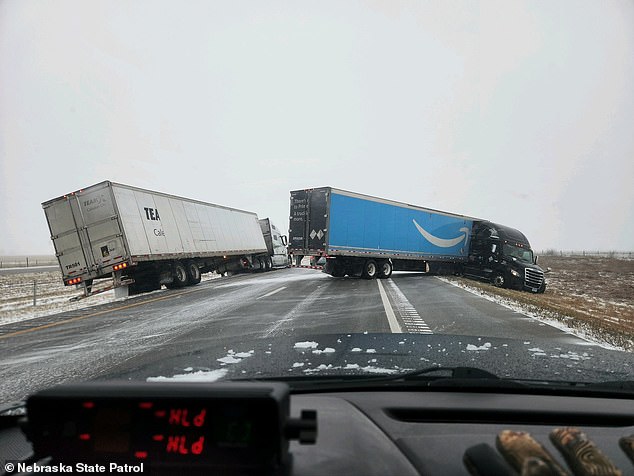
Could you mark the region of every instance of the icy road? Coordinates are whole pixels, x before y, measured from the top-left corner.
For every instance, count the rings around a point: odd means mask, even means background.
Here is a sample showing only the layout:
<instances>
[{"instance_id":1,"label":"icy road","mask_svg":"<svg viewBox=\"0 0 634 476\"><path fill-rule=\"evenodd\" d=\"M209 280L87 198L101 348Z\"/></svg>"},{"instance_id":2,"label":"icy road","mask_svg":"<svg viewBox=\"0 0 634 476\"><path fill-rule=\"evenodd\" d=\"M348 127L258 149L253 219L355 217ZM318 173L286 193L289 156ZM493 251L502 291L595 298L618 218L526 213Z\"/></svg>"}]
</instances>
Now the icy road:
<instances>
[{"instance_id":1,"label":"icy road","mask_svg":"<svg viewBox=\"0 0 634 476\"><path fill-rule=\"evenodd\" d=\"M483 299L434 277L415 273L396 273L388 280L336 279L317 271L297 268L262 274L234 276L206 281L197 286L178 290L165 290L133 299L0 326L0 402L5 403L17 401L36 390L64 382L103 378L126 377L147 363L157 363L187 352L193 355L202 349L223 358L237 360L227 343L239 339L272 339L285 336L299 337L313 334L414 333L519 338L527 341L544 338L556 344L589 344L581 339L537 320ZM479 350L487 351L485 342L481 342ZM292 355L287 366L293 366Z\"/></svg>"}]
</instances>

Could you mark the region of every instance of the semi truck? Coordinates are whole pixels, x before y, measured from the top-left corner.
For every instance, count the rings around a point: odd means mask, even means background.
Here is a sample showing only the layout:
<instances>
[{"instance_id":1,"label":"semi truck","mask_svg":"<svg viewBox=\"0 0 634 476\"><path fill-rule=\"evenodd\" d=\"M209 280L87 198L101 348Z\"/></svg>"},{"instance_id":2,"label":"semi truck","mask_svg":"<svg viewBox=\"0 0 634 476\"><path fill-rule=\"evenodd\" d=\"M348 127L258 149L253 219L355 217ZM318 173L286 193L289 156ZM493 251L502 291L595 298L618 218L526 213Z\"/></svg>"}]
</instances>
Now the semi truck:
<instances>
[{"instance_id":1,"label":"semi truck","mask_svg":"<svg viewBox=\"0 0 634 476\"><path fill-rule=\"evenodd\" d=\"M484 220L328 187L291 191L290 203L289 250L295 260L300 261L305 256L325 257L324 272L334 277L359 276L368 279L390 277L393 271L420 271L430 273L455 273L490 282L497 286L543 293L546 285L543 271L538 265L526 237L518 230Z\"/></svg>"},{"instance_id":2,"label":"semi truck","mask_svg":"<svg viewBox=\"0 0 634 476\"><path fill-rule=\"evenodd\" d=\"M134 294L160 289L162 285L175 288L199 284L203 273L215 271L221 274L246 270L267 271L288 261L285 247L272 245L287 241L267 219L259 221L256 213L250 212L107 181L105 181L42 203L65 285L78 285L83 288L85 296L91 294L94 279L113 277L112 287L118 290L117 295Z\"/></svg>"},{"instance_id":3,"label":"semi truck","mask_svg":"<svg viewBox=\"0 0 634 476\"><path fill-rule=\"evenodd\" d=\"M259 219L259 222L264 240L267 248L268 256L266 260L266 269L288 267L291 265L287 250L287 237L281 233L277 227L273 224L269 218Z\"/></svg>"}]
</instances>

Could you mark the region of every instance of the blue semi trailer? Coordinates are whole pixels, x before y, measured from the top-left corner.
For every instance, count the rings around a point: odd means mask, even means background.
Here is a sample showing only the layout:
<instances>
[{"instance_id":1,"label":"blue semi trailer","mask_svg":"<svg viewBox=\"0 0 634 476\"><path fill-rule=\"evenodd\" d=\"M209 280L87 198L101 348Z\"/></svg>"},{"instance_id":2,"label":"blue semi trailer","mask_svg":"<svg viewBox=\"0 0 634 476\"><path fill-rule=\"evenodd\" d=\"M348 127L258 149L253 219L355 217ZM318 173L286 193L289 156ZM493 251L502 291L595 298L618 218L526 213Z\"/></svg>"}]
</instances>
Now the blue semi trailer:
<instances>
[{"instance_id":1,"label":"blue semi trailer","mask_svg":"<svg viewBox=\"0 0 634 476\"><path fill-rule=\"evenodd\" d=\"M324 271L334 277L359 276L369 279L389 277L393 271L455 272L490 282L501 287L510 287L543 293L545 286L544 273L538 266L525 236L517 230L475 218L416 206L327 187L291 191L289 238L289 250L298 262L305 256L325 257Z\"/></svg>"}]
</instances>

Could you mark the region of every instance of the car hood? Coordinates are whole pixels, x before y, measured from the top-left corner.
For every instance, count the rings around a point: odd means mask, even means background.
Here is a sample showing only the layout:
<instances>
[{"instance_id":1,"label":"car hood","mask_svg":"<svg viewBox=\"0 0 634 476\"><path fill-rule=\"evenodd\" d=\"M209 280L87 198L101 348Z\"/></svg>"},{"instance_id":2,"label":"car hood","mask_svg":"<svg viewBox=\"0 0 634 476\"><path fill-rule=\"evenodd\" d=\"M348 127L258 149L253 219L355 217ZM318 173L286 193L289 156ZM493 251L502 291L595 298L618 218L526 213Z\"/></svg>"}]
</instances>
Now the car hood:
<instances>
[{"instance_id":1,"label":"car hood","mask_svg":"<svg viewBox=\"0 0 634 476\"><path fill-rule=\"evenodd\" d=\"M478 367L502 378L534 380L538 379L582 382L587 383L620 380L634 380L634 354L623 351L607 349L590 343L578 345L547 341L452 335L396 334L367 334L319 334L232 342L208 347L201 346L186 353L147 357L130 371L116 372L106 378L157 381L211 381L250 378L267 378L312 377L330 375L388 375L436 366L449 367Z\"/></svg>"}]
</instances>

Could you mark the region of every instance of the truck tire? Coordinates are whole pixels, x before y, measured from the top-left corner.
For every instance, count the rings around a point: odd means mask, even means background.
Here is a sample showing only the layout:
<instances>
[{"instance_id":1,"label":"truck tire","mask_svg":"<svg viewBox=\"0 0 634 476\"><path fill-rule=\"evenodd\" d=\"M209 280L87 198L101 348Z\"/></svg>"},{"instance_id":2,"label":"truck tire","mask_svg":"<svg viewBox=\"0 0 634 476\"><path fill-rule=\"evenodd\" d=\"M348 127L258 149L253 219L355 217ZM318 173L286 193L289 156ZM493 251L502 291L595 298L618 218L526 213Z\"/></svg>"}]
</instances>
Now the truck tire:
<instances>
[{"instance_id":1,"label":"truck tire","mask_svg":"<svg viewBox=\"0 0 634 476\"><path fill-rule=\"evenodd\" d=\"M372 259L368 259L370 260L365 261L363 265L362 278L367 279L375 279L378 274L378 267L376 261Z\"/></svg>"},{"instance_id":2,"label":"truck tire","mask_svg":"<svg viewBox=\"0 0 634 476\"><path fill-rule=\"evenodd\" d=\"M190 285L195 285L201 282L201 273L199 268L197 264L193 261L186 262L187 284Z\"/></svg>"},{"instance_id":3,"label":"truck tire","mask_svg":"<svg viewBox=\"0 0 634 476\"><path fill-rule=\"evenodd\" d=\"M166 286L171 289L183 287L187 285L188 281L188 277L186 268L180 261L176 261L173 266L172 273L173 282Z\"/></svg>"},{"instance_id":4,"label":"truck tire","mask_svg":"<svg viewBox=\"0 0 634 476\"><path fill-rule=\"evenodd\" d=\"M264 260L265 267L265 271L271 271L273 268L272 260L270 256L267 256Z\"/></svg>"},{"instance_id":5,"label":"truck tire","mask_svg":"<svg viewBox=\"0 0 634 476\"><path fill-rule=\"evenodd\" d=\"M496 273L493 278L492 283L497 287L501 288L505 288L506 286L506 280L503 273Z\"/></svg>"},{"instance_id":6,"label":"truck tire","mask_svg":"<svg viewBox=\"0 0 634 476\"><path fill-rule=\"evenodd\" d=\"M254 265L254 269L258 272L263 272L266 270L265 267L265 263L263 258L261 257L255 257L253 260Z\"/></svg>"},{"instance_id":7,"label":"truck tire","mask_svg":"<svg viewBox=\"0 0 634 476\"><path fill-rule=\"evenodd\" d=\"M537 293L540 294L544 293L546 288L546 282L544 281L538 290Z\"/></svg>"},{"instance_id":8,"label":"truck tire","mask_svg":"<svg viewBox=\"0 0 634 476\"><path fill-rule=\"evenodd\" d=\"M393 271L393 267L391 262L388 260L383 260L378 263L378 278L382 279L386 279L390 277Z\"/></svg>"}]
</instances>

